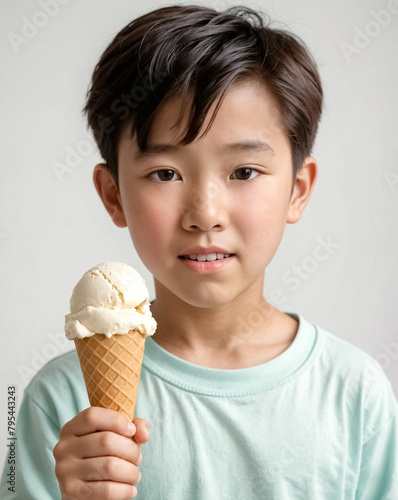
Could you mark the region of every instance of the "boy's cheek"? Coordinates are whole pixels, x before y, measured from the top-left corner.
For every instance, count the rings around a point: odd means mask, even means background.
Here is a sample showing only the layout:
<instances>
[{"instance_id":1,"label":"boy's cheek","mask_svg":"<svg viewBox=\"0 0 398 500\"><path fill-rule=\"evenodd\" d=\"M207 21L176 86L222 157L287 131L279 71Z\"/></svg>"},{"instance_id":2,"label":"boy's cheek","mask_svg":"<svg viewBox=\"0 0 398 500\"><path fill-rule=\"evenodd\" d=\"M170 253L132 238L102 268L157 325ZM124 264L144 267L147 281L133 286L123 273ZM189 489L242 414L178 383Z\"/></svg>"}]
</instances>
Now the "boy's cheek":
<instances>
[{"instance_id":1,"label":"boy's cheek","mask_svg":"<svg viewBox=\"0 0 398 500\"><path fill-rule=\"evenodd\" d=\"M167 246L166 237L168 241L172 240L173 234L173 229L175 225L171 226L171 221L163 211L159 209L150 209L142 207L137 207L127 216L129 232L136 250L143 261L149 258L156 258L162 254L162 250Z\"/></svg>"}]
</instances>

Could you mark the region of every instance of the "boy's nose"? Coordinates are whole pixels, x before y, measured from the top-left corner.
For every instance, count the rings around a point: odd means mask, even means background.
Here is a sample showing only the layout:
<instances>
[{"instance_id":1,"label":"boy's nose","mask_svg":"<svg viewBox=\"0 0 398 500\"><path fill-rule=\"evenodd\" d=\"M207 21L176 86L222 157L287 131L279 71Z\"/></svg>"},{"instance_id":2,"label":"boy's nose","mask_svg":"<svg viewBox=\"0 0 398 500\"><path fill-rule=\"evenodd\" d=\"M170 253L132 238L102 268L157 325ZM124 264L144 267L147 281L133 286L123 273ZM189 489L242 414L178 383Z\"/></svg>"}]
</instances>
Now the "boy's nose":
<instances>
[{"instance_id":1,"label":"boy's nose","mask_svg":"<svg viewBox=\"0 0 398 500\"><path fill-rule=\"evenodd\" d=\"M213 183L209 183L206 187L201 188L197 187L189 192L181 205L182 219L182 225L185 230L192 231L198 230L205 231L209 231L213 230L220 231L225 229L228 224L228 210L223 196L220 189Z\"/></svg>"}]
</instances>

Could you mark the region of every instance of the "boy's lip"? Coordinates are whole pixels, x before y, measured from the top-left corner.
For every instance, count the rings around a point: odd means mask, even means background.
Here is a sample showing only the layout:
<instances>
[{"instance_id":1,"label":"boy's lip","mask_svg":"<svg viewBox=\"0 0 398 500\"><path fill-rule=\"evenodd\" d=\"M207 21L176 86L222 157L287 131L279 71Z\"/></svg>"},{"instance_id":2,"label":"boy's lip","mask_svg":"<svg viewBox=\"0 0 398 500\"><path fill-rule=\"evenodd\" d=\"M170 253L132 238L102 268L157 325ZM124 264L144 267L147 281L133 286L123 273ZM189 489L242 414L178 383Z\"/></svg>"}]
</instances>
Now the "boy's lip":
<instances>
[{"instance_id":1,"label":"boy's lip","mask_svg":"<svg viewBox=\"0 0 398 500\"><path fill-rule=\"evenodd\" d=\"M235 255L233 253L224 249L219 247L213 246L207 248L199 246L195 246L197 247L192 247L187 249L183 251L183 253L179 255L179 257L183 257L195 254L198 255L221 254Z\"/></svg>"}]
</instances>

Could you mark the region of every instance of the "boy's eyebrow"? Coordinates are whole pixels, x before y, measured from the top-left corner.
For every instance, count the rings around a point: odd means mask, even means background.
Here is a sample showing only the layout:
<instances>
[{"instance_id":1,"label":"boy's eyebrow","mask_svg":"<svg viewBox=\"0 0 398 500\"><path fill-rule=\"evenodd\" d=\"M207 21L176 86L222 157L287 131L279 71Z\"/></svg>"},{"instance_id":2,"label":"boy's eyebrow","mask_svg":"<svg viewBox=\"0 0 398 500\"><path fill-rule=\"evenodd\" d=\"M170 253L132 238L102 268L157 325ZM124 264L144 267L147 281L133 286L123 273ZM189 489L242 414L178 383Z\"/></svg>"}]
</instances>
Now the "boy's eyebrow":
<instances>
[{"instance_id":1,"label":"boy's eyebrow","mask_svg":"<svg viewBox=\"0 0 398 500\"><path fill-rule=\"evenodd\" d=\"M257 140L248 140L227 144L226 144L221 148L221 152L231 153L246 152L266 152L274 155L275 153L272 147L268 143ZM148 145L146 151L142 152L138 151L135 155L135 160L141 160L162 155L163 154L170 154L181 150L184 146L169 144L155 144L151 145Z\"/></svg>"}]
</instances>

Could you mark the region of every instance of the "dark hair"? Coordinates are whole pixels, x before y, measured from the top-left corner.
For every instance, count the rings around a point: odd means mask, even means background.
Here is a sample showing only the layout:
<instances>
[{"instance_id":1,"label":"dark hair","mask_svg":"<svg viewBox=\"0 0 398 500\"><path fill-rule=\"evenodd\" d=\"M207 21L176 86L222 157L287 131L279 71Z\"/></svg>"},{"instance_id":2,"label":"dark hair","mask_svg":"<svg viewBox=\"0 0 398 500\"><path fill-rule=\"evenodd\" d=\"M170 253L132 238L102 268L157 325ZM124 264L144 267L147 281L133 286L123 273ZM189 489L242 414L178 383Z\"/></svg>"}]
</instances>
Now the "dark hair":
<instances>
[{"instance_id":1,"label":"dark hair","mask_svg":"<svg viewBox=\"0 0 398 500\"><path fill-rule=\"evenodd\" d=\"M175 5L154 10L132 21L119 32L104 52L95 68L83 113L87 113L88 124L92 130L101 154L118 183L118 147L121 133L125 126L131 123L131 138L135 136L141 152L145 150L150 129L160 103L173 95L187 96L189 91L194 91L187 131L180 144L188 144L196 138L210 107L216 98L221 96L206 132L213 122L225 93L233 84L245 79L260 79L271 92L279 108L282 127L291 145L294 180L304 160L312 150L322 110L323 92L316 64L300 38L284 30L272 29L269 22L265 25L259 13L245 6L233 6L222 12L204 6L192 5L183 6Z\"/></svg>"}]
</instances>

